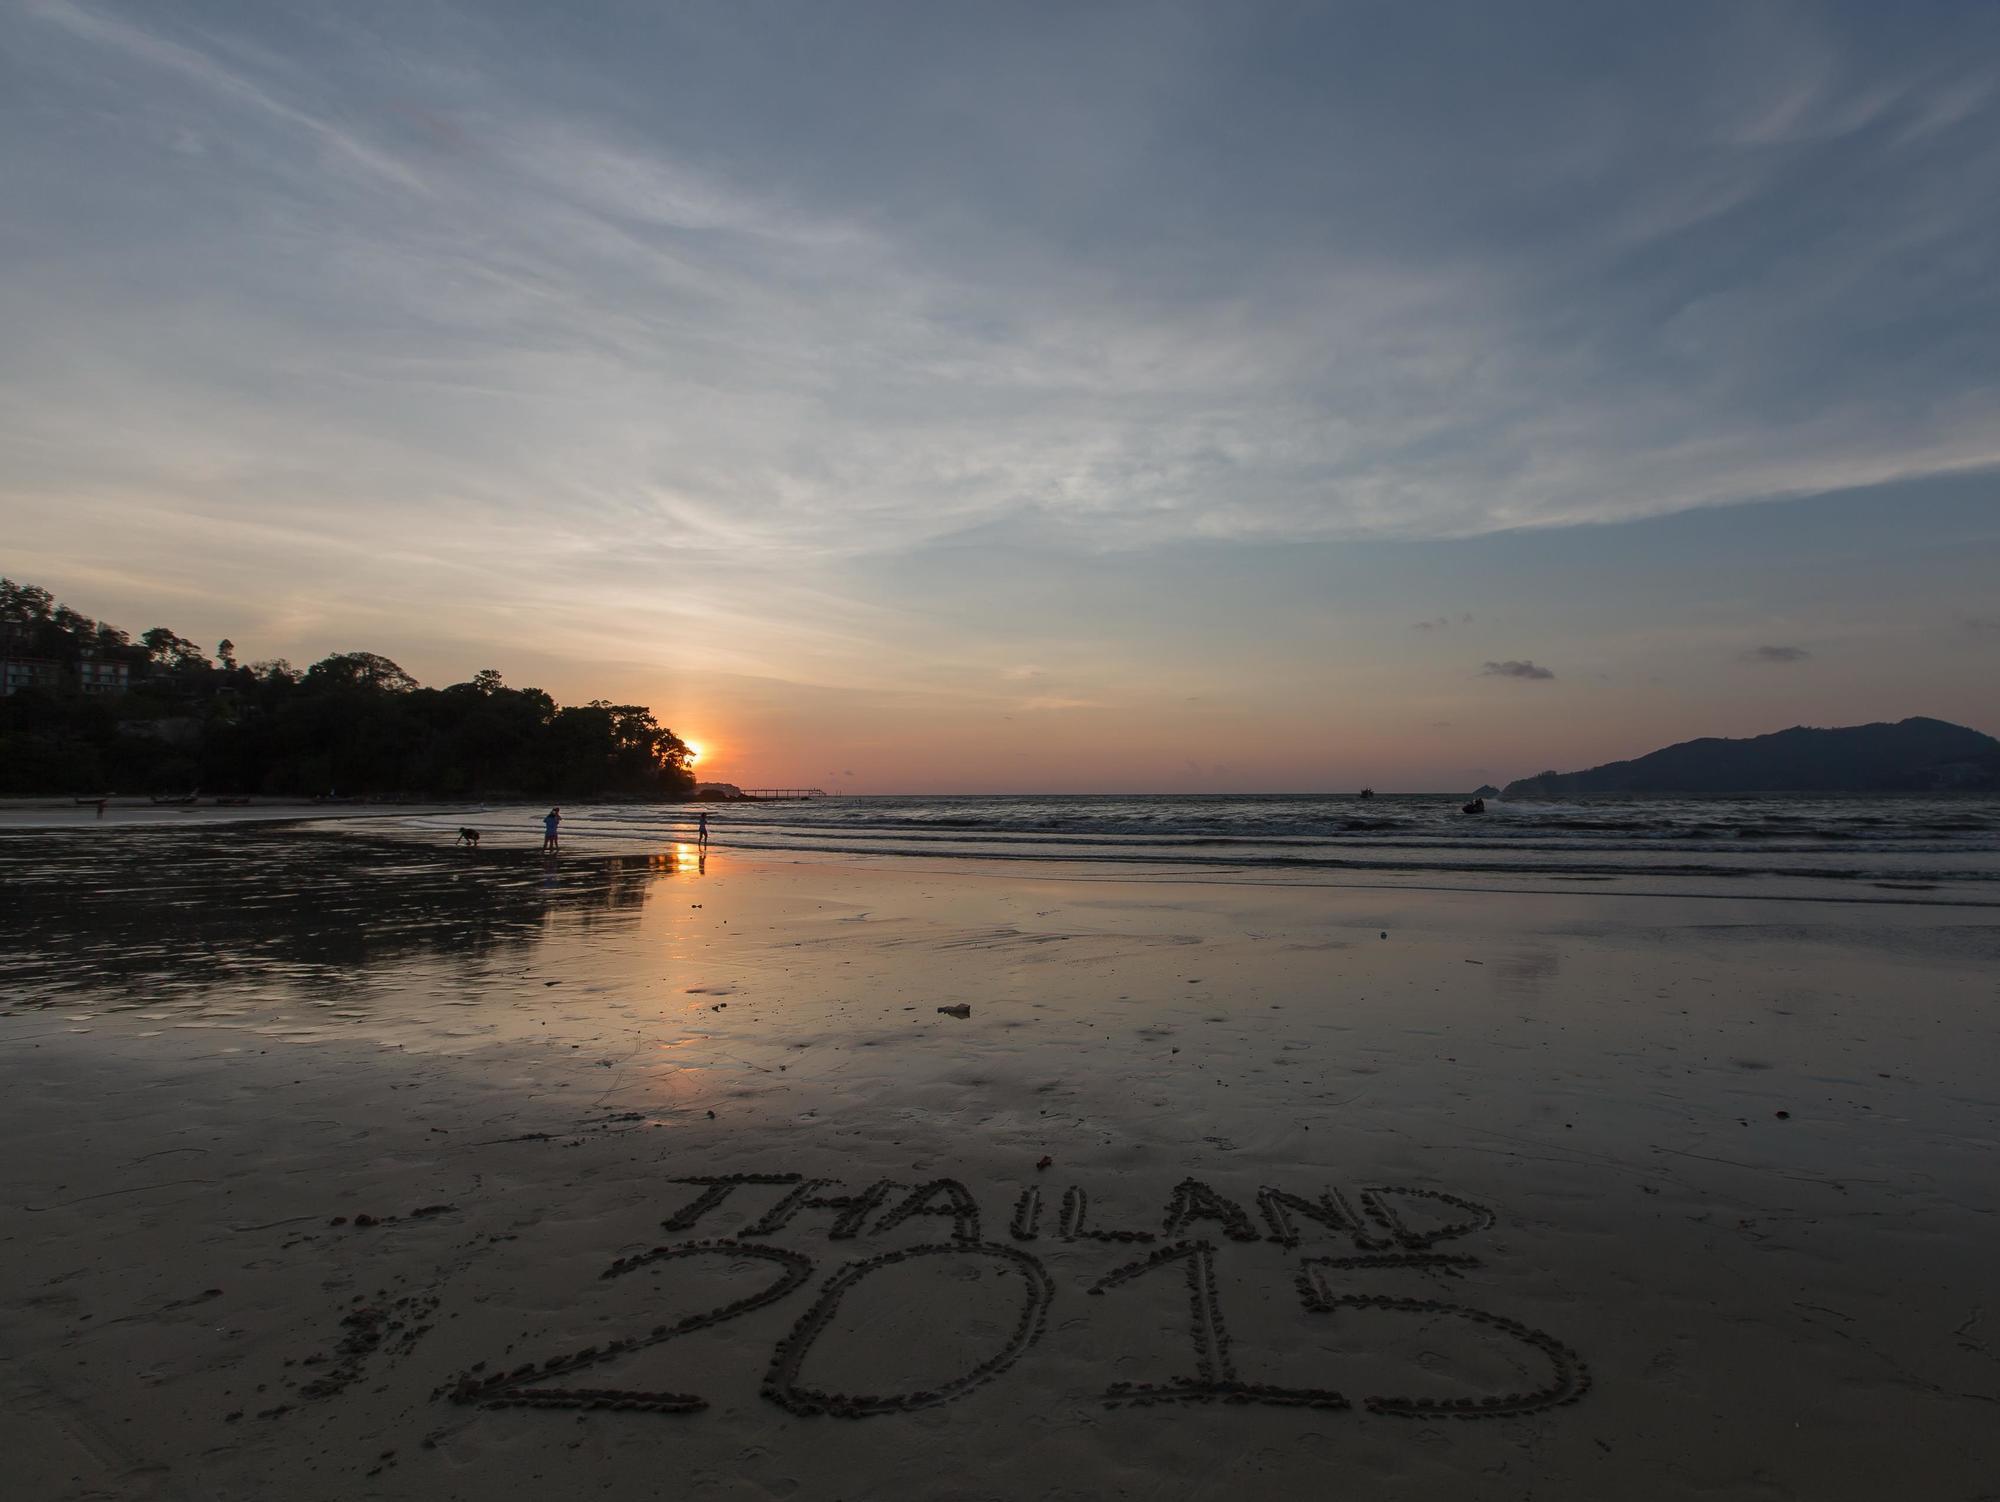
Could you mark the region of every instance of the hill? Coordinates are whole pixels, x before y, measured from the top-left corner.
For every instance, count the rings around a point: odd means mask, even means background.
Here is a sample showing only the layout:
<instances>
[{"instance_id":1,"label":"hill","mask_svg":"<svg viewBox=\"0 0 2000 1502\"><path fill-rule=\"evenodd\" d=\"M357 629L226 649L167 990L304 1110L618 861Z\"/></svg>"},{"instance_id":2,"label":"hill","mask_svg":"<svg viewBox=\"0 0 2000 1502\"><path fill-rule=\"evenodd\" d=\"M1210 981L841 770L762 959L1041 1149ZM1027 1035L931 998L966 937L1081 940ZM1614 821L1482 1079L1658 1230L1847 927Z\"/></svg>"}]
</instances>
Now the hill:
<instances>
[{"instance_id":1,"label":"hill","mask_svg":"<svg viewBox=\"0 0 2000 1502\"><path fill-rule=\"evenodd\" d=\"M220 642L214 661L201 646L162 626L138 638L55 602L48 591L0 577L0 796L129 792L441 798L686 798L693 787L690 749L645 706L598 701L564 707L539 688L510 688L493 669L444 688L425 688L392 660L370 652L336 653L300 671L281 659L241 665L230 640Z\"/></svg>"},{"instance_id":2,"label":"hill","mask_svg":"<svg viewBox=\"0 0 2000 1502\"><path fill-rule=\"evenodd\" d=\"M1697 794L1890 792L2000 790L2000 740L1968 728L1935 719L1915 717L1896 722L1837 728L1797 727L1749 739L1703 738L1673 745L1641 757L1571 773L1547 772L1508 784L1505 798L1546 799L1592 794Z\"/></svg>"}]
</instances>

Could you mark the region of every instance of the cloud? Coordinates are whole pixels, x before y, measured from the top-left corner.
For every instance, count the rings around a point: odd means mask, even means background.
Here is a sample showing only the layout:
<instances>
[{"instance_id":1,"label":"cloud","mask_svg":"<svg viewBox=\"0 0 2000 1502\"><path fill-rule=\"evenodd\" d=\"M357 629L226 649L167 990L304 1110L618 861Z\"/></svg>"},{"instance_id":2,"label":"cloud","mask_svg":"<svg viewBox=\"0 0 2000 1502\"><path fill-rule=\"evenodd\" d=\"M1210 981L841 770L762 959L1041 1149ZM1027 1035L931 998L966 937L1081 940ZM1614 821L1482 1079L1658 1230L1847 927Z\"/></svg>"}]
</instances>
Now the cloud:
<instances>
[{"instance_id":1,"label":"cloud","mask_svg":"<svg viewBox=\"0 0 2000 1502\"><path fill-rule=\"evenodd\" d=\"M1812 654L1804 648L1791 645L1762 645L1740 653L1740 659L1746 661L1777 664L1802 662L1809 659Z\"/></svg>"},{"instance_id":2,"label":"cloud","mask_svg":"<svg viewBox=\"0 0 2000 1502\"><path fill-rule=\"evenodd\" d=\"M390 156L374 150L363 139L277 97L223 61L196 46L184 45L98 9L64 0L32 0L27 12L37 19L70 32L78 39L117 51L149 67L177 76L229 102L309 133L348 165L379 175L406 188L422 188L421 180Z\"/></svg>"},{"instance_id":3,"label":"cloud","mask_svg":"<svg viewBox=\"0 0 2000 1502\"><path fill-rule=\"evenodd\" d=\"M168 8L39 0L0 19L25 84L0 105L22 225L0 381L36 469L67 485L113 481L254 518L273 497L363 533L419 510L461 529L484 514L564 519L580 546L610 555L641 543L770 559L900 551L987 526L1108 550L1186 539L1440 538L1632 517L2000 464L2000 389L1976 376L1999 323L1982 248L2000 234L2000 115L1978 6L1910 34L1862 7L1844 16L1722 9L1689 26L1669 10L1593 22L1529 5L1505 36L1478 26L1443 48L1412 18L1358 48L1338 10L1266 24L1221 9L1139 27L1113 5L1025 35L968 11L915 29L865 5L845 26L802 21L798 51L773 59L757 21L674 11L517 34L503 9L477 28L366 26L264 6L196 27ZM1330 169L1300 141L1370 140ZM1307 64L1325 85L1303 94L1288 83ZM166 165L168 139L200 145ZM1954 337L1923 336L1949 310ZM108 241L106 211L134 232Z\"/></svg>"},{"instance_id":4,"label":"cloud","mask_svg":"<svg viewBox=\"0 0 2000 1502\"><path fill-rule=\"evenodd\" d=\"M1553 671L1528 660L1489 661L1481 667L1480 676L1500 677L1524 680L1549 680L1557 677Z\"/></svg>"},{"instance_id":5,"label":"cloud","mask_svg":"<svg viewBox=\"0 0 2000 1502\"><path fill-rule=\"evenodd\" d=\"M1442 615L1413 623L1411 629L1425 633L1450 629L1455 625L1470 624L1474 619L1471 612L1463 612L1455 618L1448 615Z\"/></svg>"},{"instance_id":6,"label":"cloud","mask_svg":"<svg viewBox=\"0 0 2000 1502\"><path fill-rule=\"evenodd\" d=\"M1967 630L1975 635L1988 636L2000 636L2000 616L1970 617L1964 623Z\"/></svg>"}]
</instances>

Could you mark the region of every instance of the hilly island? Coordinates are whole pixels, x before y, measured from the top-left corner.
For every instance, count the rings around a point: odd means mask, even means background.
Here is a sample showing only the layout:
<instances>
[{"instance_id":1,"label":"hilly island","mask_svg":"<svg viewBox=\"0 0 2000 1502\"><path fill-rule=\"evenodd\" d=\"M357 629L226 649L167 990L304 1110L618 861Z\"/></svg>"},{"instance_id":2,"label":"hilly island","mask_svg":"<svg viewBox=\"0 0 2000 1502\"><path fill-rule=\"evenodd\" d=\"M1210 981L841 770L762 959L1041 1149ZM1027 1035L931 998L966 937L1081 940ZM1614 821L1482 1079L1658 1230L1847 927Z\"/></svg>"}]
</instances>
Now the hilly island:
<instances>
[{"instance_id":1,"label":"hilly island","mask_svg":"<svg viewBox=\"0 0 2000 1502\"><path fill-rule=\"evenodd\" d=\"M1546 772L1508 784L1503 795L1509 799L1548 799L1594 794L1680 794L1857 793L1983 791L2000 790L2000 740L1970 728L1931 718L1913 717L1897 722L1835 728L1797 727L1749 739L1702 738L1676 744L1640 757L1570 773Z\"/></svg>"}]
</instances>

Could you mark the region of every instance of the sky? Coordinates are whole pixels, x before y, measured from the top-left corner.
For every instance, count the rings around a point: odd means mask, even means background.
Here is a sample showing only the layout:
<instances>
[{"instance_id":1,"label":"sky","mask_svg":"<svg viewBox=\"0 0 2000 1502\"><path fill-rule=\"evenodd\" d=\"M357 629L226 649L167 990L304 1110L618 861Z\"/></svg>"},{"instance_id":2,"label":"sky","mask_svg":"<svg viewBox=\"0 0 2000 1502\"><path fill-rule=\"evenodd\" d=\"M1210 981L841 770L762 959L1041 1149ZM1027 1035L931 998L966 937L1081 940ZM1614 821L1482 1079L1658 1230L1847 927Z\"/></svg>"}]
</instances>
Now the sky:
<instances>
[{"instance_id":1,"label":"sky","mask_svg":"<svg viewBox=\"0 0 2000 1502\"><path fill-rule=\"evenodd\" d=\"M2000 6L1711 4L866 4L0 0L0 570L135 632L159 624L251 659L377 650L434 685L489 667L567 700L642 702L703 751L703 774L742 783L874 792L1447 790L1632 755L1693 736L1933 715L2000 733Z\"/></svg>"}]
</instances>

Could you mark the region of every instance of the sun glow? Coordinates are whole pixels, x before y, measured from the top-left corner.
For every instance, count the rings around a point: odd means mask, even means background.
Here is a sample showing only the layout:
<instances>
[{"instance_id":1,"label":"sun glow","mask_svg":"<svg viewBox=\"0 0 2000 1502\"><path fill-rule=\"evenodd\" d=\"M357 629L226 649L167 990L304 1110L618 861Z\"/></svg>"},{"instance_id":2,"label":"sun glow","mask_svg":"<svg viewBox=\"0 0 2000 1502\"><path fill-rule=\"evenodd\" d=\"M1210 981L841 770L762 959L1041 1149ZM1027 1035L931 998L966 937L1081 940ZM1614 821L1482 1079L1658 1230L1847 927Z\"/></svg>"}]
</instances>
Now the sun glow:
<instances>
[{"instance_id":1,"label":"sun glow","mask_svg":"<svg viewBox=\"0 0 2000 1502\"><path fill-rule=\"evenodd\" d=\"M704 753L703 749L698 743L684 739L683 743L686 748L688 764L693 764L701 760Z\"/></svg>"}]
</instances>

